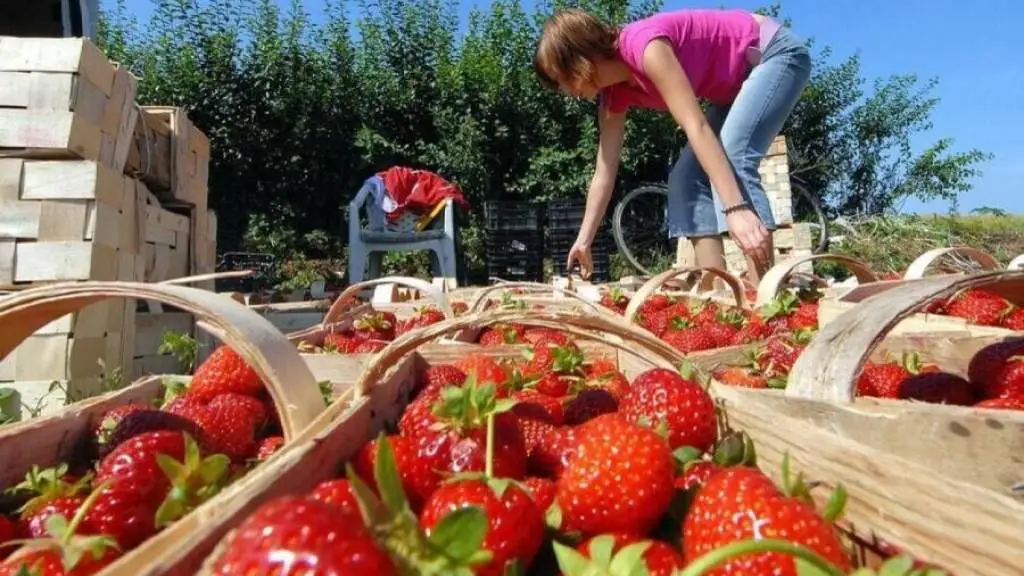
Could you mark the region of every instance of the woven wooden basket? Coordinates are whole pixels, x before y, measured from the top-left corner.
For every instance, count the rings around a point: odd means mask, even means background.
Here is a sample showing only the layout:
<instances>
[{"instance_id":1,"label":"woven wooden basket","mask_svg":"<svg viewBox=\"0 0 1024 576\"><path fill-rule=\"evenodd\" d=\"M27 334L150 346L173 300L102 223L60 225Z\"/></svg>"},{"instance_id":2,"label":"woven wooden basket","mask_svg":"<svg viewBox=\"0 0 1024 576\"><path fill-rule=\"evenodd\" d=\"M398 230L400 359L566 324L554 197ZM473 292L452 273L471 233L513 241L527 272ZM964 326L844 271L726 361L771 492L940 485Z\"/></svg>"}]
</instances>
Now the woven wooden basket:
<instances>
[{"instance_id":1,"label":"woven wooden basket","mask_svg":"<svg viewBox=\"0 0 1024 576\"><path fill-rule=\"evenodd\" d=\"M90 305L110 298L130 298L154 301L192 313L200 326L241 355L263 380L276 406L287 445L296 439L326 408L316 380L291 343L264 318L231 299L211 292L179 285L117 282L82 282L50 285L25 290L0 300L0 358L9 353L25 338L49 322ZM13 486L22 480L34 464L44 469L80 457L80 447L102 415L113 407L133 403L147 404L163 395L163 376L151 376L140 380L118 391L77 403L58 414L0 428L0 487ZM238 498L263 467L272 467L273 457L253 472L228 487L219 495L124 556L111 570L130 574L136 565L144 565L206 522L205 517L221 502Z\"/></svg>"}]
</instances>

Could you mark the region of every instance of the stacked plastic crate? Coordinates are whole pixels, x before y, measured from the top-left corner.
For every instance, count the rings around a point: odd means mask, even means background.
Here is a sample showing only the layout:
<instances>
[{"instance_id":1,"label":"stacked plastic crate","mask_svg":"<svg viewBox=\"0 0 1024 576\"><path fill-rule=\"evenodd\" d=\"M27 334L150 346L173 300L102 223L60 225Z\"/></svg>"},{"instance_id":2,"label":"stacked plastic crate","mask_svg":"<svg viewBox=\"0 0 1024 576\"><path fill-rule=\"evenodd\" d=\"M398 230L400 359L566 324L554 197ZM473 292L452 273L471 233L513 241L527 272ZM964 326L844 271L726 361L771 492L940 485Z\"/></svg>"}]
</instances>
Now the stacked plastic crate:
<instances>
[{"instance_id":1,"label":"stacked plastic crate","mask_svg":"<svg viewBox=\"0 0 1024 576\"><path fill-rule=\"evenodd\" d=\"M547 204L549 252L553 260L554 271L557 276L566 276L566 262L569 251L576 239L585 214L585 199L552 200ZM601 225L592 245L592 255L594 268L591 280L598 282L610 282L611 270L611 254L614 245L606 222ZM573 270L574 274L579 270Z\"/></svg>"},{"instance_id":2,"label":"stacked plastic crate","mask_svg":"<svg viewBox=\"0 0 1024 576\"><path fill-rule=\"evenodd\" d=\"M486 253L489 276L507 280L542 281L543 277L544 238L543 221L543 204L531 202L491 201L484 204L486 235Z\"/></svg>"}]
</instances>

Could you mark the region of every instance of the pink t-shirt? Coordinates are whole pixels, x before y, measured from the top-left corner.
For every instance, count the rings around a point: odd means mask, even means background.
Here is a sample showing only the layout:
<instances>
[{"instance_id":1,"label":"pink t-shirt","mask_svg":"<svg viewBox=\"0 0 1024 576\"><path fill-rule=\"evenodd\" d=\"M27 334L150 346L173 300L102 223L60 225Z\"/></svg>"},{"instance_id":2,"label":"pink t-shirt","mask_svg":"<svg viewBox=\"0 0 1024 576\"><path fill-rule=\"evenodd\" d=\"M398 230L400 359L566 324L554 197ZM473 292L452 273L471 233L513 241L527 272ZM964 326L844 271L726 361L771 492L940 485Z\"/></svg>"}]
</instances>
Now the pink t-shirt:
<instances>
[{"instance_id":1,"label":"pink t-shirt","mask_svg":"<svg viewBox=\"0 0 1024 576\"><path fill-rule=\"evenodd\" d=\"M614 112L623 112L633 106L662 110L668 109L656 88L644 72L643 53L648 44L656 38L664 38L675 48L675 53L697 96L722 105L734 100L749 70L748 49L757 46L760 38L760 27L752 13L740 10L682 10L661 13L626 25L619 34L618 49L619 55L632 72L636 86L620 82L601 91L602 105Z\"/></svg>"}]
</instances>

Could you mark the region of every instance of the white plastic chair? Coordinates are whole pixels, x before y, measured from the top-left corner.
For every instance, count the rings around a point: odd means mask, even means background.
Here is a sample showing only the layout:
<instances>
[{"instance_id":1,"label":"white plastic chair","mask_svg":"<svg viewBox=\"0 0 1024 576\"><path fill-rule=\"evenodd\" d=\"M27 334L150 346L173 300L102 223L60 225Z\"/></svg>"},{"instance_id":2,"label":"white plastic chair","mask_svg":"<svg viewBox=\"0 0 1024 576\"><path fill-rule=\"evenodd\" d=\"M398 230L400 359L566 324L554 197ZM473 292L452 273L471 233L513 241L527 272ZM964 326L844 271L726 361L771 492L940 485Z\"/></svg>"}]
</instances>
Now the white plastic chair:
<instances>
[{"instance_id":1,"label":"white plastic chair","mask_svg":"<svg viewBox=\"0 0 1024 576\"><path fill-rule=\"evenodd\" d=\"M389 222L383 210L375 204L371 195L374 185L368 180L349 204L348 216L349 234L349 283L353 284L363 281L367 263L370 269L368 278L380 278L384 253L429 250L433 255L434 275L456 279L455 235L455 216L454 205L451 199L444 201L444 208L426 229L418 231L414 228L419 217L408 212L395 222ZM367 218L366 226L361 217L364 207Z\"/></svg>"}]
</instances>

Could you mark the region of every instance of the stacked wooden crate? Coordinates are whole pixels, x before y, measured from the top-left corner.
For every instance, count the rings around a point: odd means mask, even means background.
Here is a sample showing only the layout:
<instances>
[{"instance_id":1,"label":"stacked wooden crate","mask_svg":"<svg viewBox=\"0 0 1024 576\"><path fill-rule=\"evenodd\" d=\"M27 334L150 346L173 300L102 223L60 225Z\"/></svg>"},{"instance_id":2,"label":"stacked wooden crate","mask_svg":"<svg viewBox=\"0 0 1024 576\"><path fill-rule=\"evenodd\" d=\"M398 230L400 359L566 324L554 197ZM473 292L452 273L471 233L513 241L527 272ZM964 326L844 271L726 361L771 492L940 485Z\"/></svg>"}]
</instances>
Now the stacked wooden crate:
<instances>
[{"instance_id":1,"label":"stacked wooden crate","mask_svg":"<svg viewBox=\"0 0 1024 576\"><path fill-rule=\"evenodd\" d=\"M161 281L190 274L195 269L192 246L197 236L190 213L168 209L144 182L124 174L135 143L137 80L125 69L112 63L88 40L0 37L0 290L15 291L41 283L83 280ZM91 396L109 387L116 371L127 377L135 373L134 360L140 353L136 345L136 302L103 302L45 326L4 359L0 359L0 386L16 389L24 413L47 413L74 399ZM203 251L211 249L204 234ZM140 352L156 355L155 347Z\"/></svg>"}]
</instances>

